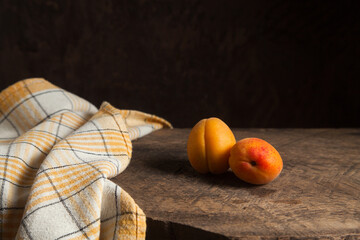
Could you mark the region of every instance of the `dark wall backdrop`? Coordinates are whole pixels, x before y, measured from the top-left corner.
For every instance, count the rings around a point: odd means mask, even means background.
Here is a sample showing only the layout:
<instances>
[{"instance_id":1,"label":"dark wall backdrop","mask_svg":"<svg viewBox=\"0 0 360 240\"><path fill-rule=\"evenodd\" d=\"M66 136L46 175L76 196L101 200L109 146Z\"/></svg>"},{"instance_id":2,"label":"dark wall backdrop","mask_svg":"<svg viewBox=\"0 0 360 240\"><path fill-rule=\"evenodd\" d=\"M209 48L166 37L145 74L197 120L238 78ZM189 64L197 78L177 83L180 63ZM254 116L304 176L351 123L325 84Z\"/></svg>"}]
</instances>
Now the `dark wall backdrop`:
<instances>
[{"instance_id":1,"label":"dark wall backdrop","mask_svg":"<svg viewBox=\"0 0 360 240\"><path fill-rule=\"evenodd\" d=\"M0 84L1 90L19 80L30 77L44 77L55 84L88 100L98 106L104 99L119 108L136 109L162 116L172 122L175 127L190 127L203 117L217 116L233 127L360 127L360 61L360 20L356 1L241 1L237 0L221 1L198 0L190 1L107 0L97 1L54 1L50 0L36 1L0 0Z\"/></svg>"}]
</instances>

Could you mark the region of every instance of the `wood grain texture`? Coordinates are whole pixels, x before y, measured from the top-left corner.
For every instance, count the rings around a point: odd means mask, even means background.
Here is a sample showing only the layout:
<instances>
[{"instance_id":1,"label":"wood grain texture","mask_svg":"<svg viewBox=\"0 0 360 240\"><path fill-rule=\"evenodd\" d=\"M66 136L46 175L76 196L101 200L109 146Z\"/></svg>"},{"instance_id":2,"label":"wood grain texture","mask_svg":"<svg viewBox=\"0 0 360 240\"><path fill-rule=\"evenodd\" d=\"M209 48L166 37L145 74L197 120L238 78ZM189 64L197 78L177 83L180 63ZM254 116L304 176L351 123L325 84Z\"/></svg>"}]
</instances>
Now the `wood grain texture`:
<instances>
[{"instance_id":1,"label":"wood grain texture","mask_svg":"<svg viewBox=\"0 0 360 240\"><path fill-rule=\"evenodd\" d=\"M186 142L190 129L175 129L158 131L133 143L134 149L132 162L126 171L112 180L121 185L135 200L148 216L148 239L308 239L360 239L360 129L234 129L236 140L247 137L259 137L271 143L280 153L284 162L284 168L279 178L267 185L255 186L242 182L230 171L222 175L200 174L191 168L186 156Z\"/></svg>"}]
</instances>

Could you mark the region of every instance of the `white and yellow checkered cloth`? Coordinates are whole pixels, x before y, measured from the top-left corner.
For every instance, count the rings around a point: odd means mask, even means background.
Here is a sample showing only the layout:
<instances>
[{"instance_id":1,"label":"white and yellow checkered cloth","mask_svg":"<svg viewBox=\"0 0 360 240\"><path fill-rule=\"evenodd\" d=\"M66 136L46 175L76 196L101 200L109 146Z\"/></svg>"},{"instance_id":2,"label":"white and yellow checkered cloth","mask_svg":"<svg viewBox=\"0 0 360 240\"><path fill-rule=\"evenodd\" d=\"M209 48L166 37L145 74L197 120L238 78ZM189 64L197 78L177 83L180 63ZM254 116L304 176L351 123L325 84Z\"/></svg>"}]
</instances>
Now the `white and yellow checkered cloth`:
<instances>
[{"instance_id":1,"label":"white and yellow checkered cloth","mask_svg":"<svg viewBox=\"0 0 360 240\"><path fill-rule=\"evenodd\" d=\"M170 123L155 116L136 111L119 110L104 101L99 110L87 101L55 86L43 79L27 79L11 86L0 93L0 239L9 239L145 239L146 219L143 212L123 189L108 179L118 175L128 166L132 151L132 140L164 127L171 127Z\"/></svg>"}]
</instances>

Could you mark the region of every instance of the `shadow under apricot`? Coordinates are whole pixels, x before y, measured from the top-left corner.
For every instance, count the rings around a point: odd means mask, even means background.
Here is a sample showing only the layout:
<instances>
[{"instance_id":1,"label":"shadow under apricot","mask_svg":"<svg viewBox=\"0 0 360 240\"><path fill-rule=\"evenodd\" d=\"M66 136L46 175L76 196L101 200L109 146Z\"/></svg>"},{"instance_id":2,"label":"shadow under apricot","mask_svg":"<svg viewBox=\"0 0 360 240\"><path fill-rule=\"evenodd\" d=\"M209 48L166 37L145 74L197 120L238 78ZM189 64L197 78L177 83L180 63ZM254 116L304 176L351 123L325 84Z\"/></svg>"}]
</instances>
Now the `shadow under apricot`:
<instances>
[{"instance_id":1,"label":"shadow under apricot","mask_svg":"<svg viewBox=\"0 0 360 240\"><path fill-rule=\"evenodd\" d=\"M239 179L235 176L231 170L229 170L225 173L216 175L211 173L203 174L196 172L191 166L188 160L183 158L174 159L173 156L165 156L160 158L158 157L150 159L145 162L148 168L152 168L161 172L167 175L172 175L176 177L188 179L196 179L196 181L201 181L207 184L211 185L220 186L224 186L232 188L256 188L259 186L249 184Z\"/></svg>"}]
</instances>

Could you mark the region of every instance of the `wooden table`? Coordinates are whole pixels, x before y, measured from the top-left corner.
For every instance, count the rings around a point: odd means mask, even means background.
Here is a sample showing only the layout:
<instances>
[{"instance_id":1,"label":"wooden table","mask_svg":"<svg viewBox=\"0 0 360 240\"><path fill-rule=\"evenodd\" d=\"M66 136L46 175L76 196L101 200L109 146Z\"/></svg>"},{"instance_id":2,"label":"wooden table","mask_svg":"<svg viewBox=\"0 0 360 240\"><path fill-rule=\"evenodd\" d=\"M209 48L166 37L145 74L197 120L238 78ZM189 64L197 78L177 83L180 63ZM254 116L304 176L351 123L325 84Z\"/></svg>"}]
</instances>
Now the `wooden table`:
<instances>
[{"instance_id":1,"label":"wooden table","mask_svg":"<svg viewBox=\"0 0 360 240\"><path fill-rule=\"evenodd\" d=\"M147 239L349 239L360 239L360 129L233 129L237 140L247 137L259 137L271 143L280 153L284 162L284 168L280 176L274 181L266 185L254 186L241 181L230 171L222 175L200 174L194 171L187 160L186 143L190 129L175 129L171 130L161 130L133 142L133 155L132 162L126 170L113 180L131 195L146 214L148 227Z\"/></svg>"}]
</instances>

